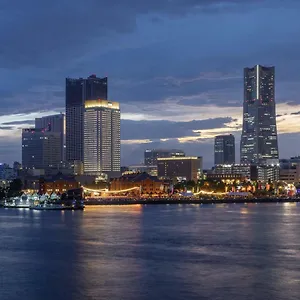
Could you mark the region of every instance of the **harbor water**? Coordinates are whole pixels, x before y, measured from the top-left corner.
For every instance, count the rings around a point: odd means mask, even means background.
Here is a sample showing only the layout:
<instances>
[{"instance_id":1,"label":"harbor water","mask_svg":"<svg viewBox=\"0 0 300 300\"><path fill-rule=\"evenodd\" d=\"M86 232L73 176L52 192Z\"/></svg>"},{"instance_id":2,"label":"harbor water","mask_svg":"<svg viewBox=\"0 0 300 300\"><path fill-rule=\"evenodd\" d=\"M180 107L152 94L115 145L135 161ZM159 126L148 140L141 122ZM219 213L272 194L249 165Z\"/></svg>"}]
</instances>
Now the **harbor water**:
<instances>
[{"instance_id":1,"label":"harbor water","mask_svg":"<svg viewBox=\"0 0 300 300\"><path fill-rule=\"evenodd\" d=\"M193 299L220 299L224 300L243 299L299 299L300 291L300 205L296 203L273 204L164 205L142 205L86 207L85 211L37 211L26 209L0 209L0 300L47 300L108 299L112 300Z\"/></svg>"}]
</instances>

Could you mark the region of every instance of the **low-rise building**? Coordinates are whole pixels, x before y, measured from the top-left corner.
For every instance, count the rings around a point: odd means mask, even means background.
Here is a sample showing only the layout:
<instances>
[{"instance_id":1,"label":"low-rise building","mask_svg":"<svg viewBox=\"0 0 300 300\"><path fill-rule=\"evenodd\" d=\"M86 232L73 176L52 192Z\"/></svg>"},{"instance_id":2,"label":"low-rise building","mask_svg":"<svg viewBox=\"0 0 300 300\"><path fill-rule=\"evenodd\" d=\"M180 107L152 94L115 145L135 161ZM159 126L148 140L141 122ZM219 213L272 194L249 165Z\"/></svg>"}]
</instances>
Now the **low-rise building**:
<instances>
[{"instance_id":1,"label":"low-rise building","mask_svg":"<svg viewBox=\"0 0 300 300\"><path fill-rule=\"evenodd\" d=\"M228 180L241 180L239 181L248 180L266 182L273 182L279 180L279 165L261 165L239 164L233 164L231 165L217 165L207 174L207 178L213 179Z\"/></svg>"},{"instance_id":2,"label":"low-rise building","mask_svg":"<svg viewBox=\"0 0 300 300\"><path fill-rule=\"evenodd\" d=\"M126 168L126 170L123 170L122 175L130 174L135 173L147 173L152 176L157 176L157 167L155 164L154 166L148 165L131 165Z\"/></svg>"},{"instance_id":3,"label":"low-rise building","mask_svg":"<svg viewBox=\"0 0 300 300\"><path fill-rule=\"evenodd\" d=\"M136 174L130 174L124 175L119 178L113 179L111 181L110 187L110 191L120 191L129 192L136 195L141 194L161 194L166 192L167 186L165 182L157 178L146 173L140 173Z\"/></svg>"},{"instance_id":4,"label":"low-rise building","mask_svg":"<svg viewBox=\"0 0 300 300\"><path fill-rule=\"evenodd\" d=\"M281 165L280 171L280 175L279 177L280 181L283 181L290 184L296 184L300 182L300 164L297 163L295 164Z\"/></svg>"},{"instance_id":5,"label":"low-rise building","mask_svg":"<svg viewBox=\"0 0 300 300\"><path fill-rule=\"evenodd\" d=\"M58 175L42 178L40 179L39 186L39 192L42 194L47 193L49 194L53 192L62 194L63 193L68 192L66 191L80 188L79 184L76 180L74 176L67 176L60 173Z\"/></svg>"},{"instance_id":6,"label":"low-rise building","mask_svg":"<svg viewBox=\"0 0 300 300\"><path fill-rule=\"evenodd\" d=\"M266 182L275 182L279 180L279 171L280 169L278 165L265 165L261 166L251 166L251 180L255 181Z\"/></svg>"},{"instance_id":7,"label":"low-rise building","mask_svg":"<svg viewBox=\"0 0 300 300\"><path fill-rule=\"evenodd\" d=\"M250 169L250 165L246 164L219 164L214 167L209 173L211 175L221 175L225 178L227 177L231 179L235 178L242 178L246 179L246 178L250 179L251 174Z\"/></svg>"}]
</instances>

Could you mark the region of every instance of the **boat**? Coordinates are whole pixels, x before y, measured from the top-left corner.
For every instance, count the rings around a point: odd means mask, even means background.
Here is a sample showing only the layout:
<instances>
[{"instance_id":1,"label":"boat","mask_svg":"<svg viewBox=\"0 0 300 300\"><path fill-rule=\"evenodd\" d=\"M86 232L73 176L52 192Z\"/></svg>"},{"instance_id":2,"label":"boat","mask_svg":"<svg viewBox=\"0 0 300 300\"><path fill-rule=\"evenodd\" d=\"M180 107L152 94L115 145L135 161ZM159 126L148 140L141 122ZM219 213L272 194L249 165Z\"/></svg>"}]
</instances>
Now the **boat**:
<instances>
[{"instance_id":1,"label":"boat","mask_svg":"<svg viewBox=\"0 0 300 300\"><path fill-rule=\"evenodd\" d=\"M19 197L13 197L5 199L3 205L4 208L29 208L32 202L32 200L29 195L28 195L24 193Z\"/></svg>"},{"instance_id":2,"label":"boat","mask_svg":"<svg viewBox=\"0 0 300 300\"><path fill-rule=\"evenodd\" d=\"M44 201L44 203L38 203L40 204L30 206L29 208L33 210L83 210L84 208L84 204L82 203L77 203L77 201L74 201L72 205L66 205L62 203L54 203L48 200L49 201Z\"/></svg>"},{"instance_id":3,"label":"boat","mask_svg":"<svg viewBox=\"0 0 300 300\"><path fill-rule=\"evenodd\" d=\"M4 199L3 203L0 205L5 208L27 208L37 210L84 210L84 205L83 200L77 200L71 199L63 201L60 196L54 192L50 195L46 193L42 195L38 195L37 193L31 194L27 194L23 193L20 197L16 197Z\"/></svg>"},{"instance_id":4,"label":"boat","mask_svg":"<svg viewBox=\"0 0 300 300\"><path fill-rule=\"evenodd\" d=\"M52 205L44 205L38 204L40 205L32 206L29 208L32 210L82 210L85 208L83 207L78 207L68 206L58 205L60 204Z\"/></svg>"}]
</instances>

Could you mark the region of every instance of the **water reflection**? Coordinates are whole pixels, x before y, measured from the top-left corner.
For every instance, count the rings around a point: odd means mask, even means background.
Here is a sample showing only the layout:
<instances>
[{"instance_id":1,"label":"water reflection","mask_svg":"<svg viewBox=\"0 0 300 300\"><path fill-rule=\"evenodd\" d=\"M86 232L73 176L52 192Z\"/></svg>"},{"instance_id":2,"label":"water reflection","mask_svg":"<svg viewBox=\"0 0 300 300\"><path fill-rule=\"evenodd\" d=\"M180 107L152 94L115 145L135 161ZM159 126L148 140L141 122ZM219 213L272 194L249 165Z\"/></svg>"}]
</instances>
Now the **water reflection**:
<instances>
[{"instance_id":1,"label":"water reflection","mask_svg":"<svg viewBox=\"0 0 300 300\"><path fill-rule=\"evenodd\" d=\"M79 231L80 236L79 257L79 266L82 279L84 294L87 299L139 299L142 290L140 287L139 279L141 272L137 253L141 238L141 223L143 208L140 204L130 206L112 206L88 208L84 213L85 217L84 221Z\"/></svg>"},{"instance_id":2,"label":"water reflection","mask_svg":"<svg viewBox=\"0 0 300 300\"><path fill-rule=\"evenodd\" d=\"M83 212L61 212L18 210L0 210L0 272L2 276L0 294L0 300L33 299L57 300L66 299L139 299L143 300L164 299L298 299L300 291L299 283L300 273L297 263L300 257L300 205L267 204L249 205L218 205L147 205L90 207Z\"/></svg>"}]
</instances>

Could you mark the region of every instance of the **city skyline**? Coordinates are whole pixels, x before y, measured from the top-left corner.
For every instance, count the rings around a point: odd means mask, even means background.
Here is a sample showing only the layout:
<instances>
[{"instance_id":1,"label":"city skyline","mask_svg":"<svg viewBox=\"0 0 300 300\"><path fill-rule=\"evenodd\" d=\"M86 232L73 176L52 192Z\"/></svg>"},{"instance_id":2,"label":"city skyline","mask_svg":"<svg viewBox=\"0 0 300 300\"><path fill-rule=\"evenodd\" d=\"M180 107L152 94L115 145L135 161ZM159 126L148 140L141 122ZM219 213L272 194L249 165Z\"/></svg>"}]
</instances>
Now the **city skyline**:
<instances>
[{"instance_id":1,"label":"city skyline","mask_svg":"<svg viewBox=\"0 0 300 300\"><path fill-rule=\"evenodd\" d=\"M197 7L190 0L170 5L164 0L159 2L143 3L133 9L130 1L119 2L119 8L129 7L128 14L119 20L117 10L108 4L101 11L109 11L109 17L104 15L83 23L79 30L67 30L74 27L71 20L76 20L83 4L75 1L74 7L69 10L71 18L60 18L56 10L37 6L40 10L31 9L31 14L21 1L18 7L24 11L24 19L12 18L14 29L11 33L0 33L6 46L1 55L2 65L0 75L3 79L0 91L2 107L0 119L0 161L10 163L21 158L20 141L21 129L33 124L36 117L64 112L64 77L73 78L86 77L93 73L101 77L108 76L110 99L120 102L122 113L122 164L127 165L142 162L144 149L163 148L180 148L188 155L203 155L205 167L213 166L213 140L216 135L233 133L236 139L236 161L239 161L239 149L242 121L243 83L243 67L259 64L276 67L276 95L279 150L281 158L299 155L300 139L298 86L300 62L298 58L297 14L300 4L294 1L286 1L284 6L278 1L253 2L249 4L245 1L210 1L211 5L199 0ZM267 39L261 29L262 23L251 24L252 20L267 15L271 18ZM43 35L31 35L32 28L38 28ZM28 42L18 45L24 32ZM1 19L2 29L7 27L6 19ZM86 33L83 40L77 38L81 31ZM91 11L99 11L96 4L91 6ZM44 21L43 29L38 21L42 16ZM107 20L104 27L100 20ZM9 3L4 9L10 11ZM53 16L58 21L53 25ZM238 23L240 30L235 29ZM48 31L48 27L55 31Z\"/></svg>"}]
</instances>

